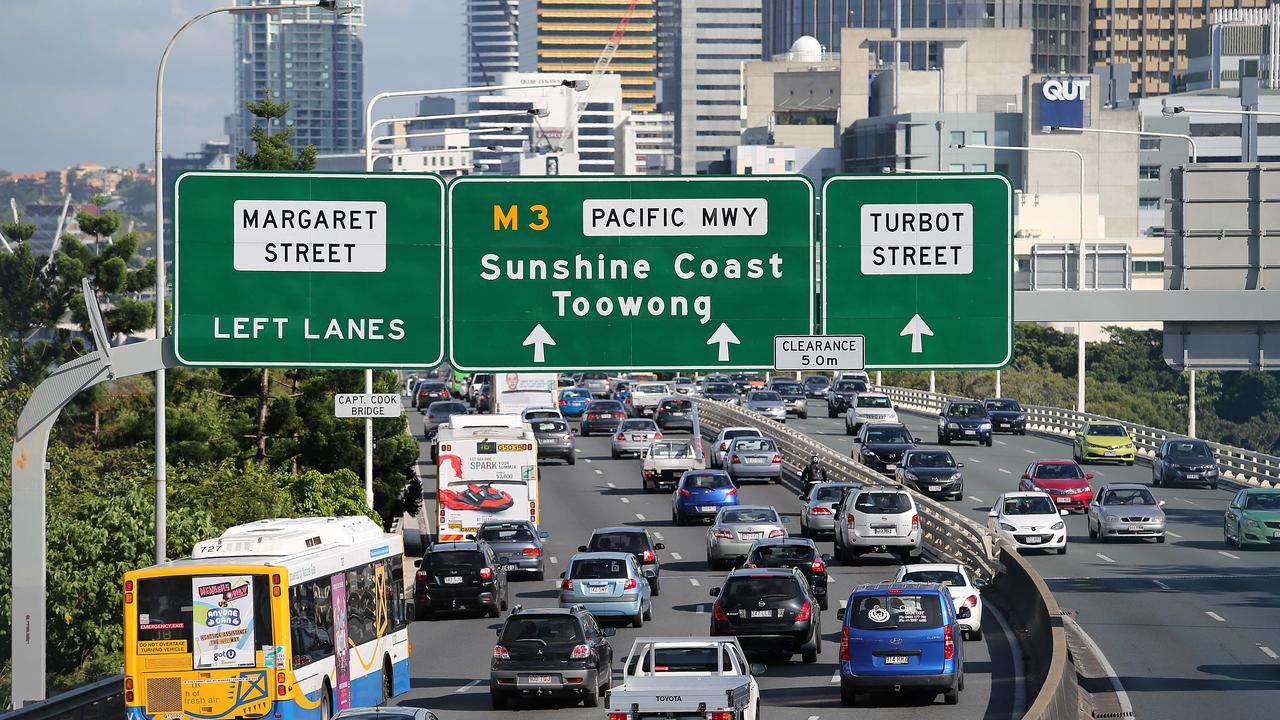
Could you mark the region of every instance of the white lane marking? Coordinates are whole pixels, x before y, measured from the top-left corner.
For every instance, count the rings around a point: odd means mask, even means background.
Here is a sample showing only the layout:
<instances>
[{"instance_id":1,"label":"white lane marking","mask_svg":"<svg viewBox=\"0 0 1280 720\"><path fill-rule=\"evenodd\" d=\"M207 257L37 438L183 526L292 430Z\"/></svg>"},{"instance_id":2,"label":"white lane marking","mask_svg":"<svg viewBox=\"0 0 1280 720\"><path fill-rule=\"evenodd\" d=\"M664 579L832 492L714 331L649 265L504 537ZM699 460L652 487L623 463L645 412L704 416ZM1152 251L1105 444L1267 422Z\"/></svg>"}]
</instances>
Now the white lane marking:
<instances>
[{"instance_id":1,"label":"white lane marking","mask_svg":"<svg viewBox=\"0 0 1280 720\"><path fill-rule=\"evenodd\" d=\"M1096 556L1106 562L1111 563L1115 563L1115 560L1107 556L1100 553L1095 553Z\"/></svg>"},{"instance_id":2,"label":"white lane marking","mask_svg":"<svg viewBox=\"0 0 1280 720\"><path fill-rule=\"evenodd\" d=\"M966 458L972 462L981 464L983 462L982 461L976 458L970 457Z\"/></svg>"},{"instance_id":3,"label":"white lane marking","mask_svg":"<svg viewBox=\"0 0 1280 720\"><path fill-rule=\"evenodd\" d=\"M1181 539L1183 536L1180 535L1171 531L1166 530L1166 535L1170 536L1171 537Z\"/></svg>"},{"instance_id":4,"label":"white lane marking","mask_svg":"<svg viewBox=\"0 0 1280 720\"><path fill-rule=\"evenodd\" d=\"M660 540L664 540L664 536L659 532L655 532L653 533L656 539Z\"/></svg>"},{"instance_id":5,"label":"white lane marking","mask_svg":"<svg viewBox=\"0 0 1280 720\"><path fill-rule=\"evenodd\" d=\"M583 460L585 461L583 462L590 463L593 461L591 459L587 458Z\"/></svg>"},{"instance_id":6,"label":"white lane marking","mask_svg":"<svg viewBox=\"0 0 1280 720\"><path fill-rule=\"evenodd\" d=\"M630 499L626 497L622 497L620 498L621 502L629 504L630 503Z\"/></svg>"},{"instance_id":7,"label":"white lane marking","mask_svg":"<svg viewBox=\"0 0 1280 720\"><path fill-rule=\"evenodd\" d=\"M1095 655L1104 670L1107 674L1109 683L1112 687L1120 707L1120 717L1132 717L1133 708L1128 696L1114 669L1096 643L1074 619L1068 616L1064 616L1063 621L1072 628Z\"/></svg>"},{"instance_id":8,"label":"white lane marking","mask_svg":"<svg viewBox=\"0 0 1280 720\"><path fill-rule=\"evenodd\" d=\"M1152 581L1159 587L1165 590L1171 590L1172 588L1163 582L1157 579Z\"/></svg>"},{"instance_id":9,"label":"white lane marking","mask_svg":"<svg viewBox=\"0 0 1280 720\"><path fill-rule=\"evenodd\" d=\"M1225 619L1216 613L1211 611L1205 611L1205 614L1215 621L1226 623Z\"/></svg>"},{"instance_id":10,"label":"white lane marking","mask_svg":"<svg viewBox=\"0 0 1280 720\"><path fill-rule=\"evenodd\" d=\"M473 680L465 685L458 688L454 691L455 694L465 692L476 686L482 682L479 680Z\"/></svg>"},{"instance_id":11,"label":"white lane marking","mask_svg":"<svg viewBox=\"0 0 1280 720\"><path fill-rule=\"evenodd\" d=\"M1008 444L1004 441L997 439L994 442L1001 445L1005 445Z\"/></svg>"},{"instance_id":12,"label":"white lane marking","mask_svg":"<svg viewBox=\"0 0 1280 720\"><path fill-rule=\"evenodd\" d=\"M1000 625L1010 648L1015 682L1014 686L1013 707L1019 717L1025 713L1026 707L1026 693L1025 670L1021 651L1017 648L1017 637L1001 611L993 605L986 605L986 612L990 613Z\"/></svg>"},{"instance_id":13,"label":"white lane marking","mask_svg":"<svg viewBox=\"0 0 1280 720\"><path fill-rule=\"evenodd\" d=\"M982 499L975 496L969 495L969 499L975 502L979 502L979 503L983 502Z\"/></svg>"},{"instance_id":14,"label":"white lane marking","mask_svg":"<svg viewBox=\"0 0 1280 720\"><path fill-rule=\"evenodd\" d=\"M594 472L598 475L603 475L603 471L599 469L595 469Z\"/></svg>"},{"instance_id":15,"label":"white lane marking","mask_svg":"<svg viewBox=\"0 0 1280 720\"><path fill-rule=\"evenodd\" d=\"M607 486L611 488L616 489L616 484L612 482L607 482Z\"/></svg>"},{"instance_id":16,"label":"white lane marking","mask_svg":"<svg viewBox=\"0 0 1280 720\"><path fill-rule=\"evenodd\" d=\"M1280 659L1280 655L1279 655L1268 647L1259 645L1259 649L1271 659Z\"/></svg>"},{"instance_id":17,"label":"white lane marking","mask_svg":"<svg viewBox=\"0 0 1280 720\"><path fill-rule=\"evenodd\" d=\"M1219 554L1232 559L1239 560L1240 557L1231 553L1224 551L1218 551Z\"/></svg>"},{"instance_id":18,"label":"white lane marking","mask_svg":"<svg viewBox=\"0 0 1280 720\"><path fill-rule=\"evenodd\" d=\"M1000 472L1004 474L1013 474L1008 470L1003 468L999 468L999 472Z\"/></svg>"},{"instance_id":19,"label":"white lane marking","mask_svg":"<svg viewBox=\"0 0 1280 720\"><path fill-rule=\"evenodd\" d=\"M836 670L831 677L830 680L831 683L836 683L840 682L840 671Z\"/></svg>"},{"instance_id":20,"label":"white lane marking","mask_svg":"<svg viewBox=\"0 0 1280 720\"><path fill-rule=\"evenodd\" d=\"M550 562L553 564L558 564L558 558L555 556L550 556Z\"/></svg>"},{"instance_id":21,"label":"white lane marking","mask_svg":"<svg viewBox=\"0 0 1280 720\"><path fill-rule=\"evenodd\" d=\"M581 449L575 449L575 452L577 453L581 453L584 451Z\"/></svg>"},{"instance_id":22,"label":"white lane marking","mask_svg":"<svg viewBox=\"0 0 1280 720\"><path fill-rule=\"evenodd\" d=\"M1023 452L1024 452L1028 454L1036 454L1034 450L1023 448Z\"/></svg>"},{"instance_id":23,"label":"white lane marking","mask_svg":"<svg viewBox=\"0 0 1280 720\"><path fill-rule=\"evenodd\" d=\"M707 604L700 604L696 606L696 613L703 614L706 612Z\"/></svg>"},{"instance_id":24,"label":"white lane marking","mask_svg":"<svg viewBox=\"0 0 1280 720\"><path fill-rule=\"evenodd\" d=\"M681 554L677 552L673 552L669 554L673 557L671 558L678 561L683 559Z\"/></svg>"},{"instance_id":25,"label":"white lane marking","mask_svg":"<svg viewBox=\"0 0 1280 720\"><path fill-rule=\"evenodd\" d=\"M700 582L695 578L689 578L691 585L695 587L699 587L700 586Z\"/></svg>"},{"instance_id":26,"label":"white lane marking","mask_svg":"<svg viewBox=\"0 0 1280 720\"><path fill-rule=\"evenodd\" d=\"M820 720L820 716L815 715L814 716L810 716L806 719L808 720Z\"/></svg>"},{"instance_id":27,"label":"white lane marking","mask_svg":"<svg viewBox=\"0 0 1280 720\"><path fill-rule=\"evenodd\" d=\"M1177 500L1190 504L1195 505L1196 503L1190 500L1184 498L1178 497Z\"/></svg>"},{"instance_id":28,"label":"white lane marking","mask_svg":"<svg viewBox=\"0 0 1280 720\"><path fill-rule=\"evenodd\" d=\"M636 512L635 516L637 519L642 521L646 520L646 519L645 515Z\"/></svg>"}]
</instances>

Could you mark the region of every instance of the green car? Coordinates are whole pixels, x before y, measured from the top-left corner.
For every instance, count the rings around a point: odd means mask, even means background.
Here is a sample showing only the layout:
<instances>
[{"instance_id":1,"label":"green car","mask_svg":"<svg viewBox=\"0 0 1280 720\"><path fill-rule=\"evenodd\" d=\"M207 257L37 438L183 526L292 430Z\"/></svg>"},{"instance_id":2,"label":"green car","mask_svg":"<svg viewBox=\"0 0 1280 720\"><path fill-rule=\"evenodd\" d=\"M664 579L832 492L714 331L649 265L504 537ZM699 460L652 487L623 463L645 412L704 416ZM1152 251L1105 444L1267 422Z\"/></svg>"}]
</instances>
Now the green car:
<instances>
[{"instance_id":1,"label":"green car","mask_svg":"<svg viewBox=\"0 0 1280 720\"><path fill-rule=\"evenodd\" d=\"M1251 545L1280 545L1280 489L1248 488L1236 494L1224 516L1224 540L1228 546L1244 547Z\"/></svg>"}]
</instances>

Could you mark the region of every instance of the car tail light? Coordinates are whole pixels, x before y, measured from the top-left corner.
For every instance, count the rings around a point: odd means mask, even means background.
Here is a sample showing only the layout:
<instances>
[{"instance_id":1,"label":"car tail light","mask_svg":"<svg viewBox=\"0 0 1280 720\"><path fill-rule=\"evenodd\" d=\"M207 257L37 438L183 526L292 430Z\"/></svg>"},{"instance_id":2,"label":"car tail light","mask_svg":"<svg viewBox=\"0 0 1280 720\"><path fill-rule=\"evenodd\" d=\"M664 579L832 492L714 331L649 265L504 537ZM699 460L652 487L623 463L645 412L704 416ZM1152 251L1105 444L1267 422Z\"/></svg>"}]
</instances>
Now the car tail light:
<instances>
[{"instance_id":1,"label":"car tail light","mask_svg":"<svg viewBox=\"0 0 1280 720\"><path fill-rule=\"evenodd\" d=\"M662 439L663 436L661 432L656 432L654 435L653 439Z\"/></svg>"},{"instance_id":2,"label":"car tail light","mask_svg":"<svg viewBox=\"0 0 1280 720\"><path fill-rule=\"evenodd\" d=\"M839 654L839 659L845 661L850 659L849 646L849 631L847 626L842 627Z\"/></svg>"},{"instance_id":3,"label":"car tail light","mask_svg":"<svg viewBox=\"0 0 1280 720\"><path fill-rule=\"evenodd\" d=\"M769 538L784 537L785 533L782 529L775 529L770 531L768 536Z\"/></svg>"},{"instance_id":4,"label":"car tail light","mask_svg":"<svg viewBox=\"0 0 1280 720\"><path fill-rule=\"evenodd\" d=\"M622 433L620 433L614 437L617 440L625 440L625 435Z\"/></svg>"},{"instance_id":5,"label":"car tail light","mask_svg":"<svg viewBox=\"0 0 1280 720\"><path fill-rule=\"evenodd\" d=\"M913 514L911 521L912 530L910 531L915 532L919 530L919 515Z\"/></svg>"},{"instance_id":6,"label":"car tail light","mask_svg":"<svg viewBox=\"0 0 1280 720\"><path fill-rule=\"evenodd\" d=\"M774 454L772 458L772 464L780 464L781 462L781 458L780 454Z\"/></svg>"},{"instance_id":7,"label":"car tail light","mask_svg":"<svg viewBox=\"0 0 1280 720\"><path fill-rule=\"evenodd\" d=\"M717 711L710 713L710 720L732 720L732 712L726 711Z\"/></svg>"},{"instance_id":8,"label":"car tail light","mask_svg":"<svg viewBox=\"0 0 1280 720\"><path fill-rule=\"evenodd\" d=\"M134 584L133 580L126 580L124 583L124 589L127 591L132 591Z\"/></svg>"},{"instance_id":9,"label":"car tail light","mask_svg":"<svg viewBox=\"0 0 1280 720\"><path fill-rule=\"evenodd\" d=\"M726 496L732 496L737 494L738 490L735 486L734 488L730 488L725 491Z\"/></svg>"},{"instance_id":10,"label":"car tail light","mask_svg":"<svg viewBox=\"0 0 1280 720\"><path fill-rule=\"evenodd\" d=\"M800 610L795 617L795 621L799 622L802 621L807 621L811 619L812 610L812 606L810 602L806 600L802 605Z\"/></svg>"},{"instance_id":11,"label":"car tail light","mask_svg":"<svg viewBox=\"0 0 1280 720\"><path fill-rule=\"evenodd\" d=\"M955 655L955 649L954 634L951 626L947 626L944 630L944 659L953 659Z\"/></svg>"},{"instance_id":12,"label":"car tail light","mask_svg":"<svg viewBox=\"0 0 1280 720\"><path fill-rule=\"evenodd\" d=\"M679 491L679 495L683 497L688 497L692 496L692 492L682 487Z\"/></svg>"},{"instance_id":13,"label":"car tail light","mask_svg":"<svg viewBox=\"0 0 1280 720\"><path fill-rule=\"evenodd\" d=\"M540 557L542 554L542 550L539 548L533 547L531 548L526 548L521 551L522 556L533 557Z\"/></svg>"},{"instance_id":14,"label":"car tail light","mask_svg":"<svg viewBox=\"0 0 1280 720\"><path fill-rule=\"evenodd\" d=\"M494 575L492 567L484 567L479 570L479 578L485 580L492 579Z\"/></svg>"},{"instance_id":15,"label":"car tail light","mask_svg":"<svg viewBox=\"0 0 1280 720\"><path fill-rule=\"evenodd\" d=\"M588 418L586 419L598 419L599 415L595 413L588 413L586 417Z\"/></svg>"},{"instance_id":16,"label":"car tail light","mask_svg":"<svg viewBox=\"0 0 1280 720\"><path fill-rule=\"evenodd\" d=\"M720 604L713 604L713 619L716 621L728 621L728 617L724 610Z\"/></svg>"},{"instance_id":17,"label":"car tail light","mask_svg":"<svg viewBox=\"0 0 1280 720\"><path fill-rule=\"evenodd\" d=\"M731 464L740 464L741 462L740 458L736 454L731 457Z\"/></svg>"},{"instance_id":18,"label":"car tail light","mask_svg":"<svg viewBox=\"0 0 1280 720\"><path fill-rule=\"evenodd\" d=\"M493 659L509 660L510 656L508 650L503 646L499 645L495 645L492 655Z\"/></svg>"},{"instance_id":19,"label":"car tail light","mask_svg":"<svg viewBox=\"0 0 1280 720\"><path fill-rule=\"evenodd\" d=\"M642 561L646 563L653 562L656 558L655 553L651 550L645 549L642 554Z\"/></svg>"},{"instance_id":20,"label":"car tail light","mask_svg":"<svg viewBox=\"0 0 1280 720\"><path fill-rule=\"evenodd\" d=\"M416 580L421 581L425 581L429 579L429 575L425 570L419 569L416 573Z\"/></svg>"},{"instance_id":21,"label":"car tail light","mask_svg":"<svg viewBox=\"0 0 1280 720\"><path fill-rule=\"evenodd\" d=\"M971 595L963 602L964 606L971 608L975 608L977 604L978 600L977 595Z\"/></svg>"},{"instance_id":22,"label":"car tail light","mask_svg":"<svg viewBox=\"0 0 1280 720\"><path fill-rule=\"evenodd\" d=\"M731 539L733 536L732 531L725 529L717 529L714 534L716 538Z\"/></svg>"},{"instance_id":23,"label":"car tail light","mask_svg":"<svg viewBox=\"0 0 1280 720\"><path fill-rule=\"evenodd\" d=\"M624 415L619 413L615 413L611 416L616 419L622 419L626 416Z\"/></svg>"},{"instance_id":24,"label":"car tail light","mask_svg":"<svg viewBox=\"0 0 1280 720\"><path fill-rule=\"evenodd\" d=\"M620 713L608 713L608 720L629 720L629 714L625 712Z\"/></svg>"},{"instance_id":25,"label":"car tail light","mask_svg":"<svg viewBox=\"0 0 1280 720\"><path fill-rule=\"evenodd\" d=\"M819 573L825 572L826 568L825 563L820 559L814 559L811 563L810 567L812 572Z\"/></svg>"},{"instance_id":26,"label":"car tail light","mask_svg":"<svg viewBox=\"0 0 1280 720\"><path fill-rule=\"evenodd\" d=\"M588 645L584 644L579 644L574 647L571 652L570 659L586 659L590 654L590 649Z\"/></svg>"},{"instance_id":27,"label":"car tail light","mask_svg":"<svg viewBox=\"0 0 1280 720\"><path fill-rule=\"evenodd\" d=\"M637 581L633 578L626 578L624 585L623 590L631 590L637 588Z\"/></svg>"},{"instance_id":28,"label":"car tail light","mask_svg":"<svg viewBox=\"0 0 1280 720\"><path fill-rule=\"evenodd\" d=\"M569 404L567 399L560 399L559 402L560 405L565 405Z\"/></svg>"},{"instance_id":29,"label":"car tail light","mask_svg":"<svg viewBox=\"0 0 1280 720\"><path fill-rule=\"evenodd\" d=\"M573 588L571 580L566 579L561 582L561 591L572 591Z\"/></svg>"}]
</instances>

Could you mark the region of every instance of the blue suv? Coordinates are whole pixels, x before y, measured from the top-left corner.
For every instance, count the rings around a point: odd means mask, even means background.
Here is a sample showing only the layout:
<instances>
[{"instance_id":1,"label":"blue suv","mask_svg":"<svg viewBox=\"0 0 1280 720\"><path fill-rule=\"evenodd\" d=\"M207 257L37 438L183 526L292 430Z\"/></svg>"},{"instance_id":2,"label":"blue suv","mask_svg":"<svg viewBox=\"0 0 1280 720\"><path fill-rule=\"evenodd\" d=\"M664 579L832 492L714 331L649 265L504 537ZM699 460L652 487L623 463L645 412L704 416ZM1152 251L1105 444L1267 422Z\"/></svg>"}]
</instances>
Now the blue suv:
<instances>
[{"instance_id":1,"label":"blue suv","mask_svg":"<svg viewBox=\"0 0 1280 720\"><path fill-rule=\"evenodd\" d=\"M981 402L964 400L947 400L939 416L937 438L938 444L945 445L957 440L974 441L989 447L992 445L992 419L985 406Z\"/></svg>"},{"instance_id":2,"label":"blue suv","mask_svg":"<svg viewBox=\"0 0 1280 720\"><path fill-rule=\"evenodd\" d=\"M964 687L963 644L957 616L947 588L935 583L887 582L857 586L837 615L842 624L839 658L842 706L855 706L862 694L903 690L941 692L947 705L956 704Z\"/></svg>"}]
</instances>

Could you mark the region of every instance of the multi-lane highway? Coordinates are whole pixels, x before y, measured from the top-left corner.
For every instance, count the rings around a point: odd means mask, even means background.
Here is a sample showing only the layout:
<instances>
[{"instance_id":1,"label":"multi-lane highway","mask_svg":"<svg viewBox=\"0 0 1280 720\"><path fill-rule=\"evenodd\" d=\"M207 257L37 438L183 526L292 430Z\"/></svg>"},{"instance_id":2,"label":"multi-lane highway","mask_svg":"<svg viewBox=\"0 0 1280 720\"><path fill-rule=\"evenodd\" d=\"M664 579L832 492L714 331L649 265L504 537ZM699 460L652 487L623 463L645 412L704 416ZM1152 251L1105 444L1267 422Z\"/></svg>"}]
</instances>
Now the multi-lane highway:
<instances>
[{"instance_id":1,"label":"multi-lane highway","mask_svg":"<svg viewBox=\"0 0 1280 720\"><path fill-rule=\"evenodd\" d=\"M1138 719L1275 716L1275 693L1280 687L1280 574L1275 553L1228 548L1222 538L1223 513L1234 491L1193 488L1151 488L1166 504L1169 537L1164 545L1147 540L1116 540L1104 545L1089 540L1085 518L1077 514L1066 519L1069 531L1068 554L1061 556L1029 552L1025 554L1044 577L1063 608L1078 612L1078 620L1112 664ZM992 448L959 443L948 448L965 466L965 499L950 505L985 525L987 508L999 493L1016 490L1017 480L1031 459L1070 459L1070 444L1046 437L997 435ZM853 444L839 419L828 419L823 412L789 424L847 455ZM1093 487L1110 482L1151 482L1151 467L1140 463L1131 467L1096 464L1085 467L1095 475ZM926 445L936 441L935 418L903 412L901 418Z\"/></svg>"},{"instance_id":2,"label":"multi-lane highway","mask_svg":"<svg viewBox=\"0 0 1280 720\"><path fill-rule=\"evenodd\" d=\"M662 564L661 595L655 599L654 620L639 630L619 627L613 641L617 665L638 636L707 634L711 599L709 592L725 574L706 569L704 527L673 527L670 522L670 495L644 493L640 488L639 462L635 459L611 460L607 438L578 438L576 465L544 464L541 471L544 528L550 532L548 578L544 581L519 581L512 583L512 602L530 606L555 606L557 596L555 576L594 527L624 524L647 527L667 548L659 553ZM891 578L898 567L889 557L869 557L862 567L832 567L832 605L823 615L824 644L818 664L765 660L769 670L759 679L769 720L850 717L855 711L859 717L963 720L1016 717L1015 704L1025 702L1025 691L1017 675L1013 650L1015 641L1004 631L993 610L984 615L984 641L966 643L966 687L957 706L945 706L940 698L883 700L877 708L841 709L836 681L839 628L836 599L848 593L857 583ZM398 704L431 708L443 718L469 717L486 718L508 715L491 710L487 689L488 667L499 621L467 614L412 624L412 689ZM742 490L744 502L771 504L791 517L791 527L798 531L798 499L785 486L747 485ZM522 718L602 718L603 712L548 701L520 709ZM424 449L422 471L428 495L434 474ZM410 411L411 429L420 437L420 418ZM826 423L810 423L819 432Z\"/></svg>"}]
</instances>

